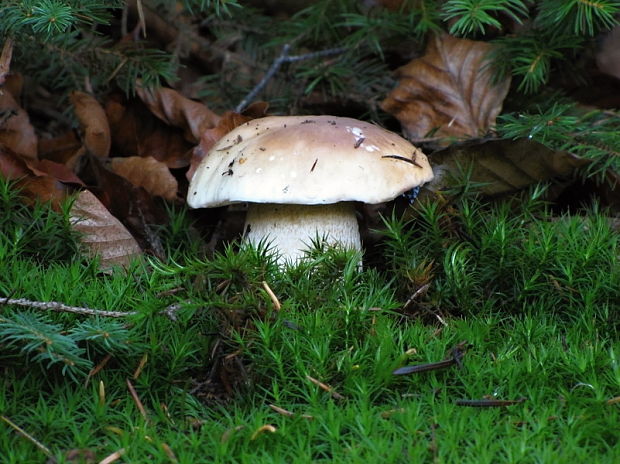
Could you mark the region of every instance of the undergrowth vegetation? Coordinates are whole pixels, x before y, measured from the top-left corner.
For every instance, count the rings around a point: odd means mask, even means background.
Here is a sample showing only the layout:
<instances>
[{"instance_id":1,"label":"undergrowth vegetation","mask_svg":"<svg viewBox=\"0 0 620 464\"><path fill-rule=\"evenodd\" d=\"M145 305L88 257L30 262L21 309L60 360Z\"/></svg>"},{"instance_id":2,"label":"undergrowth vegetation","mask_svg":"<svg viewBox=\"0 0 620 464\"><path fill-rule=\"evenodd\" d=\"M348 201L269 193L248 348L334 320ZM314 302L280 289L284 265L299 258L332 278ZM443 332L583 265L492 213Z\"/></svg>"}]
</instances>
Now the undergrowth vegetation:
<instances>
[{"instance_id":1,"label":"undergrowth vegetation","mask_svg":"<svg viewBox=\"0 0 620 464\"><path fill-rule=\"evenodd\" d=\"M76 239L68 234L69 215L39 205L30 210L19 205L17 190L3 184L3 208L14 220L4 222L0 239L0 296L128 313L124 318L97 317L4 304L0 308L0 449L10 450L7 463L45 462L48 457L67 463L72 455L105 457L119 451L127 462L273 462L276 455L280 462L569 462L618 462L618 396L620 385L617 296L620 292L618 235L595 205L582 216L554 216L544 203L544 187L514 199L488 204L473 193L422 199L411 210L412 223L395 217L385 219L383 265L367 263L360 270L358 254L329 249L319 250L298 266L280 269L268 251L231 245L207 258L182 250L182 225L190 223L182 211L172 211L171 230L161 234L172 252L170 261L136 262L129 270L105 274L78 256ZM455 359L442 369L394 376L396 368ZM516 402L504 407L471 407L489 405L488 400ZM29 433L33 440L20 435L13 425Z\"/></svg>"}]
</instances>

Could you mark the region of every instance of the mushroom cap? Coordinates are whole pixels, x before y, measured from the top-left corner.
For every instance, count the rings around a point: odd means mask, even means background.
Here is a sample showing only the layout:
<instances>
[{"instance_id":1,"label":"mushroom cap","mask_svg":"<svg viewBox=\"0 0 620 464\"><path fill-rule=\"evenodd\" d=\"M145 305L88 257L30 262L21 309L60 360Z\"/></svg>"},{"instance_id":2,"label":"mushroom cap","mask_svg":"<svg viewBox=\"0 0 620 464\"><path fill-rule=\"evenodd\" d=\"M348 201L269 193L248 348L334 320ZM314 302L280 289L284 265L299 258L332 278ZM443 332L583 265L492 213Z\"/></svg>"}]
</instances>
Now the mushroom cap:
<instances>
[{"instance_id":1,"label":"mushroom cap","mask_svg":"<svg viewBox=\"0 0 620 464\"><path fill-rule=\"evenodd\" d=\"M345 201L358 201L368 203L379 203L388 201L408 190L433 179L432 170L425 155L405 139L373 124L349 118L329 116L272 116L252 120L236 128L220 139L200 163L190 183L187 200L190 207L195 208L220 206L238 202L300 204L327 204Z\"/></svg>"}]
</instances>

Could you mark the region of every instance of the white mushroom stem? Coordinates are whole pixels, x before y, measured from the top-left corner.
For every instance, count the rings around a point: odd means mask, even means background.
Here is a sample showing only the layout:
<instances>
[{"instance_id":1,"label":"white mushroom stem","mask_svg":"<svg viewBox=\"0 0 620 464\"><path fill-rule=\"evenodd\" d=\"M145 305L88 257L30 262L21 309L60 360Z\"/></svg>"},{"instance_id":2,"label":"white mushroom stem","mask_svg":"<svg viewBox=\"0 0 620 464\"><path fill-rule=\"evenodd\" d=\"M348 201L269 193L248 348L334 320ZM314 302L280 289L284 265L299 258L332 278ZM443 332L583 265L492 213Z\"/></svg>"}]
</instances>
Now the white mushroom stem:
<instances>
[{"instance_id":1,"label":"white mushroom stem","mask_svg":"<svg viewBox=\"0 0 620 464\"><path fill-rule=\"evenodd\" d=\"M268 243L270 248L275 248L280 257L279 262L295 262L304 256L304 251L310 249L316 239L323 239L330 245L335 245L361 251L361 241L353 202L344 202L335 204L319 205L257 204L249 203L245 226L245 236L247 241L255 245L261 242Z\"/></svg>"}]
</instances>

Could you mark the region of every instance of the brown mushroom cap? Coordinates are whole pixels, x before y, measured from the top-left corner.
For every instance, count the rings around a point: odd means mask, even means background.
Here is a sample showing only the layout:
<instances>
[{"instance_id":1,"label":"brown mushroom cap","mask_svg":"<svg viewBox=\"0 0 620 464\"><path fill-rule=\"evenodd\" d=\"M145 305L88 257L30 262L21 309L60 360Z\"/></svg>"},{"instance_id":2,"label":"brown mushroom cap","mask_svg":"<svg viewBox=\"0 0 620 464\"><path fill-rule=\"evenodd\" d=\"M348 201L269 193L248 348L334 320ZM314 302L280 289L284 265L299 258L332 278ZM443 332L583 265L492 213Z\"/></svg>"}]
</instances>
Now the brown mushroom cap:
<instances>
[{"instance_id":1,"label":"brown mushroom cap","mask_svg":"<svg viewBox=\"0 0 620 464\"><path fill-rule=\"evenodd\" d=\"M396 134L369 123L349 118L329 116L273 116L250 121L236 128L219 140L200 164L190 183L188 194L188 205L194 208L219 206L240 202L296 204L327 204L345 201L358 201L368 203L378 203L388 201L408 190L431 180L433 176L431 168L425 155L406 140Z\"/></svg>"}]
</instances>

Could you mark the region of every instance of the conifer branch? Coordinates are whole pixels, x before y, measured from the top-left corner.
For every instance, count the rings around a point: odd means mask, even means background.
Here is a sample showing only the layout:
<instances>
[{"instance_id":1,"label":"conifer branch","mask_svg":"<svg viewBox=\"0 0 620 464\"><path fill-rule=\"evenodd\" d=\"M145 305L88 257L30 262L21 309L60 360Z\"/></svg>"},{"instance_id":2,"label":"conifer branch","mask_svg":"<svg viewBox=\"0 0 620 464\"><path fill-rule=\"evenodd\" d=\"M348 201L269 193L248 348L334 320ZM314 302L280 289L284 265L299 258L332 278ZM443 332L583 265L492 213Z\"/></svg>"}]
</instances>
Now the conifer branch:
<instances>
[{"instance_id":1,"label":"conifer branch","mask_svg":"<svg viewBox=\"0 0 620 464\"><path fill-rule=\"evenodd\" d=\"M313 59L321 57L340 54L346 51L346 48L342 47L335 48L298 55L289 55L291 44L285 44L280 54L273 62L263 77L235 108L235 112L239 113L243 111L247 106L264 88L284 63L296 62L299 61Z\"/></svg>"},{"instance_id":2,"label":"conifer branch","mask_svg":"<svg viewBox=\"0 0 620 464\"><path fill-rule=\"evenodd\" d=\"M83 315L107 317L119 318L137 314L136 311L123 312L121 311L110 311L95 309L84 307L71 306L60 302L46 302L34 301L23 298L19 298L17 299L0 297L0 304L7 305L13 305L33 308L43 310L51 310L59 312L66 312Z\"/></svg>"}]
</instances>

